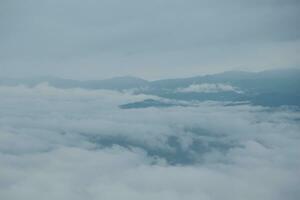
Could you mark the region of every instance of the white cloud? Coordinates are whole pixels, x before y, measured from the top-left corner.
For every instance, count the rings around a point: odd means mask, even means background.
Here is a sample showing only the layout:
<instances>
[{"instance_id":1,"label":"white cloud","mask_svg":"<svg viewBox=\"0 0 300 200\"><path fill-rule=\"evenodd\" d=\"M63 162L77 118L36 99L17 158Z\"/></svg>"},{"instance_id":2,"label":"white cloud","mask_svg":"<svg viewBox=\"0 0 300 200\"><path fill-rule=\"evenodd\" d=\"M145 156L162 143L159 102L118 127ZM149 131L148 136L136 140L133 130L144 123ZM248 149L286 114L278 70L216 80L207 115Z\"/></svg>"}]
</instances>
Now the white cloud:
<instances>
[{"instance_id":1,"label":"white cloud","mask_svg":"<svg viewBox=\"0 0 300 200\"><path fill-rule=\"evenodd\" d=\"M193 84L185 88L178 88L177 91L180 92L187 93L191 92L202 93L208 93L225 92L231 92L242 93L237 88L232 86L228 84L214 83L204 83L202 84Z\"/></svg>"},{"instance_id":2,"label":"white cloud","mask_svg":"<svg viewBox=\"0 0 300 200\"><path fill-rule=\"evenodd\" d=\"M299 199L300 195L298 190L299 180L300 154L299 125L296 120L300 117L299 112L282 109L275 110L247 105L230 107L214 103L201 103L196 107L184 107L156 108L121 110L117 105L149 98L145 95L133 95L105 90L57 89L44 84L33 88L21 87L0 87L0 199L58 199L165 199L205 199L209 200L220 199L264 199Z\"/></svg>"}]
</instances>

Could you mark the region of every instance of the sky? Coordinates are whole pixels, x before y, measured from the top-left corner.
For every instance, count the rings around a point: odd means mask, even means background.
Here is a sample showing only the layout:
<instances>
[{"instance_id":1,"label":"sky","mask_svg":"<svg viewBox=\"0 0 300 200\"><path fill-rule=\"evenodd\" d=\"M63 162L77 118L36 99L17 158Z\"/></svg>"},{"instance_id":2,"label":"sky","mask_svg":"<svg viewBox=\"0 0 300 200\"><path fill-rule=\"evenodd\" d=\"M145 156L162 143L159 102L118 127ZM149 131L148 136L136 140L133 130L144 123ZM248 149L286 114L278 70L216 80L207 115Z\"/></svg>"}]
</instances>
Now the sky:
<instances>
[{"instance_id":1,"label":"sky","mask_svg":"<svg viewBox=\"0 0 300 200\"><path fill-rule=\"evenodd\" d=\"M300 68L300 0L230 0L226 1L210 0L155 0L151 1L139 0L88 0L84 1L74 0L0 0L0 77L43 76L47 75L78 79L101 79L117 76L130 75L148 79L157 79L175 77L184 77L233 70L257 71L276 68Z\"/></svg>"}]
</instances>

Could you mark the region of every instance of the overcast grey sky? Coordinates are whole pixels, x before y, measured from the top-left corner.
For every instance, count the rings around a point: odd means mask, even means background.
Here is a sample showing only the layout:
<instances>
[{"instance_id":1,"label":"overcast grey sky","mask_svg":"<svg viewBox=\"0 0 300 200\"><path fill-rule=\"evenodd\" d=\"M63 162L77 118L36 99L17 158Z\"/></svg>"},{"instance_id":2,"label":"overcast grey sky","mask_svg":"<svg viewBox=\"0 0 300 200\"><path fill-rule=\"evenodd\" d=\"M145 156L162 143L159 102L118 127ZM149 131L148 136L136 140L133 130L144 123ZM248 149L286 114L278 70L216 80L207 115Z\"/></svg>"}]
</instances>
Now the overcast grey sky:
<instances>
[{"instance_id":1,"label":"overcast grey sky","mask_svg":"<svg viewBox=\"0 0 300 200\"><path fill-rule=\"evenodd\" d=\"M80 79L108 78L113 76L132 75L150 79L190 76L236 69L254 71L274 68L293 67L300 67L300 0L294 0L162 0L84 0L0 0L0 76L33 76L50 75Z\"/></svg>"}]
</instances>

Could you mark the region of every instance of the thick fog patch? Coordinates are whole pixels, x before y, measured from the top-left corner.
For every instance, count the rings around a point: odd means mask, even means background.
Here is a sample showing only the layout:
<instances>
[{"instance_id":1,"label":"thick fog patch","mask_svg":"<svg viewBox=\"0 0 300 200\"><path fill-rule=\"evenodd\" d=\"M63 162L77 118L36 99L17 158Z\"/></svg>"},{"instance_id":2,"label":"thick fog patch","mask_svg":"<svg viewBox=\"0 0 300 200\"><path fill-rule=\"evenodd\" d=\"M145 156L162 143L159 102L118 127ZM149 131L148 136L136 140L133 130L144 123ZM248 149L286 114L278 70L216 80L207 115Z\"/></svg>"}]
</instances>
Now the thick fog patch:
<instances>
[{"instance_id":1,"label":"thick fog patch","mask_svg":"<svg viewBox=\"0 0 300 200\"><path fill-rule=\"evenodd\" d=\"M141 109L120 109L119 105L156 97L143 95L135 95L103 90L57 89L44 84L35 87L0 87L0 199L63 199L210 199L300 199L299 187L300 147L299 123L300 113L289 109L273 109L246 105L236 106L226 106L216 103L207 102L198 104L194 102L193 106L153 107Z\"/></svg>"}]
</instances>

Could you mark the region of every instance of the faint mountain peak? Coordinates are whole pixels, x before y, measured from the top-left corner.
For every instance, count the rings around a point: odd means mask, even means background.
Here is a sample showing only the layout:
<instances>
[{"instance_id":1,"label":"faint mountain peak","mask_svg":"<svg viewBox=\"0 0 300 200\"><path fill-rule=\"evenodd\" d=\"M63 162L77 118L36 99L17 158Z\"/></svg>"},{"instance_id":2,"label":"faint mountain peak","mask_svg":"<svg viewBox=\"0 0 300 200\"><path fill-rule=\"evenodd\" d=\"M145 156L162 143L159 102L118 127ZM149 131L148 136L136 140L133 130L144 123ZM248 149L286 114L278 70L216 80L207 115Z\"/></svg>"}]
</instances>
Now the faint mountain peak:
<instances>
[{"instance_id":1,"label":"faint mountain peak","mask_svg":"<svg viewBox=\"0 0 300 200\"><path fill-rule=\"evenodd\" d=\"M127 75L129 76L120 76L114 77L107 79L102 80L105 81L115 81L130 82L142 82L147 83L148 81L144 79L133 76Z\"/></svg>"}]
</instances>

